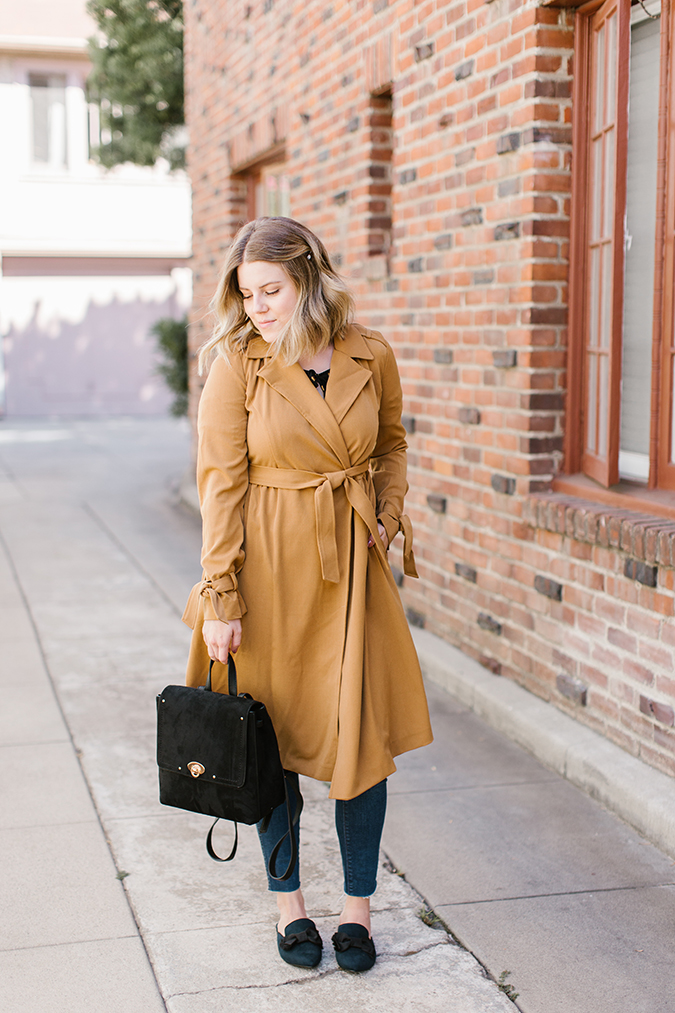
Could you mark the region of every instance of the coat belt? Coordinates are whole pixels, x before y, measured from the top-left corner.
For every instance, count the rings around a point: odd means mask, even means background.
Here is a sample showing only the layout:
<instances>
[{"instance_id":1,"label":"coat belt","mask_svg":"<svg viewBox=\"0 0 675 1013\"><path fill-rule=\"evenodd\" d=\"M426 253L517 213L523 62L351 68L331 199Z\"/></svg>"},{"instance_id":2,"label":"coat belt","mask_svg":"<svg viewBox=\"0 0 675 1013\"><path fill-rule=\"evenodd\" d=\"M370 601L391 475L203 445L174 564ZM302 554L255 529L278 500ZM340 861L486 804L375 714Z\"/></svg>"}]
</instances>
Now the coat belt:
<instances>
[{"instance_id":1,"label":"coat belt","mask_svg":"<svg viewBox=\"0 0 675 1013\"><path fill-rule=\"evenodd\" d=\"M321 474L292 469L282 469L253 465L249 466L249 484L292 490L315 488L314 500L318 551L320 556L323 580L335 583L339 582L339 571L333 491L344 485L347 499L352 507L365 523L379 548L383 548L377 525L377 519L372 502L362 486L356 479L369 471L369 461L343 470ZM411 576L417 576L412 549L412 528L408 517L402 517L399 523L404 535L404 571Z\"/></svg>"}]
</instances>

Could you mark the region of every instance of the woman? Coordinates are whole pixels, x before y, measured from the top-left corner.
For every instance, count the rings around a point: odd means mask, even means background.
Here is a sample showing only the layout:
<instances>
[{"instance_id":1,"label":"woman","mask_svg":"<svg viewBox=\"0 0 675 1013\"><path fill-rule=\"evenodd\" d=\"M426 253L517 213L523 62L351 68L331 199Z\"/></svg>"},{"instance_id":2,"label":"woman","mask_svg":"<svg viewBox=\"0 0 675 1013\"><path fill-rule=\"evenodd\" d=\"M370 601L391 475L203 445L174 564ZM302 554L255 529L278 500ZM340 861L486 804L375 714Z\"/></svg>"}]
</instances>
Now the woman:
<instances>
[{"instance_id":1,"label":"woman","mask_svg":"<svg viewBox=\"0 0 675 1013\"><path fill-rule=\"evenodd\" d=\"M370 933L370 898L376 887L379 847L386 804L386 779L395 769L394 756L432 741L419 665L386 555L388 544L400 529L405 533L405 571L415 577L409 521L402 514L406 483L406 441L401 419L401 389L394 355L381 335L350 323L351 298L320 241L304 226L288 218L259 218L245 225L232 242L214 299L217 327L199 355L202 368L215 354L199 405L198 483L203 520L203 581L193 589L184 618L194 630L188 668L188 685L203 685L210 658L216 660L214 688L226 691L227 652L237 652L238 687L266 704L273 721L287 778L298 795L298 773L330 783L345 874L345 900L334 944L339 965L350 970L367 970L377 957ZM297 868L288 882L268 881L280 907L277 940L281 958L297 966L314 966L320 961L322 941L306 912ZM266 859L285 830L285 808L281 806L260 838Z\"/></svg>"}]
</instances>

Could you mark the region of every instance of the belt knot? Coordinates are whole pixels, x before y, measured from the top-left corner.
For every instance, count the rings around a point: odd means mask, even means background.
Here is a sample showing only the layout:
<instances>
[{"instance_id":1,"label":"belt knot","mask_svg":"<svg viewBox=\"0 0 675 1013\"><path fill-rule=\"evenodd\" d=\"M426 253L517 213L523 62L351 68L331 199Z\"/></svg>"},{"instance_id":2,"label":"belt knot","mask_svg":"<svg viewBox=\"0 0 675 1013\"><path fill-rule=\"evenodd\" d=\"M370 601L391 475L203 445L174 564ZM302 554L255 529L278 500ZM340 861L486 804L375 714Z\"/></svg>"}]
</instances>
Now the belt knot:
<instances>
[{"instance_id":1,"label":"belt knot","mask_svg":"<svg viewBox=\"0 0 675 1013\"><path fill-rule=\"evenodd\" d=\"M365 461L360 464L336 471L321 473L290 469L280 469L255 465L249 465L249 483L284 489L314 489L314 497L317 543L320 558L323 580L335 583L339 582L339 574L334 497L333 493L340 487L344 487L346 496L352 507L361 517L373 535L377 538L377 522L374 509L367 493L357 479L369 472L369 462Z\"/></svg>"},{"instance_id":2,"label":"belt knot","mask_svg":"<svg viewBox=\"0 0 675 1013\"><path fill-rule=\"evenodd\" d=\"M332 490L335 490L343 484L348 476L348 472L345 470L340 471L325 473L323 477L330 483Z\"/></svg>"}]
</instances>

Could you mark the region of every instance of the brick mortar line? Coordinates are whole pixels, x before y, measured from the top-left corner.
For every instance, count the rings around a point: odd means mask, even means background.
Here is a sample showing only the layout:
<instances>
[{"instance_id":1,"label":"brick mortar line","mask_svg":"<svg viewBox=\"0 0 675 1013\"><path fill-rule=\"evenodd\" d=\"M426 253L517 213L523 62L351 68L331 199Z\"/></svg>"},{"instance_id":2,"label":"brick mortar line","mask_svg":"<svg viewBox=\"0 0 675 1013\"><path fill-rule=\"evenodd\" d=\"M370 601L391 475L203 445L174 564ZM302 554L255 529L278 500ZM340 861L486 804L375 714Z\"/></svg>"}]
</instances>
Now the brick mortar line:
<instances>
[{"instance_id":1,"label":"brick mortar line","mask_svg":"<svg viewBox=\"0 0 675 1013\"><path fill-rule=\"evenodd\" d=\"M512 624L508 616L502 616L495 610L497 619L501 622L504 627L509 627L515 632L522 633L524 639L550 645L551 641L545 632L535 629L525 629L517 623ZM606 637L604 641L598 645L616 652L620 657L643 662L650 660L638 652L632 652L628 649L614 643ZM651 644L662 645L665 651L672 654L672 648L660 638L654 638L632 631L629 635L635 637L638 647L644 644ZM489 605L483 606L473 601L455 596L457 602L463 606L465 610L478 613L485 610ZM571 649L569 653L572 659L593 666L593 658ZM648 685L622 673L622 678L632 680L633 688L639 688L644 692ZM463 619L467 618L459 608L453 609L448 606L448 611ZM507 606L512 607L514 603L510 598L496 598L498 602ZM619 626L613 626L610 620L601 620L607 625L606 634L612 629L619 629ZM551 620L550 613L542 612L536 615L545 620ZM585 614L583 610L567 605L576 615ZM508 638L500 643L519 646L515 641ZM664 675L669 678L671 669L664 669L660 672L655 673ZM523 603L517 603L517 608L527 611L527 605ZM547 662L541 662L552 668L557 667ZM483 590L485 595L490 597L490 593ZM652 667L661 668L663 666L655 666L651 661ZM463 640L462 636L458 636L457 640ZM556 648L565 645L555 644ZM473 643L467 639L462 642ZM600 691L600 687L596 687L596 691ZM562 601L559 605L566 605ZM579 629L574 625L573 629Z\"/></svg>"},{"instance_id":2,"label":"brick mortar line","mask_svg":"<svg viewBox=\"0 0 675 1013\"><path fill-rule=\"evenodd\" d=\"M482 654L483 647L471 641L458 638L456 643L452 644L442 640L437 634L425 631L455 650L461 650L464 655L486 675L490 671L476 656L491 657L514 672L514 677L508 677L509 682L543 703L550 704L571 720L578 721L585 727L607 738L612 731L619 733L626 740L630 738L631 727L620 720L620 716L614 718L601 708L581 711L561 695L536 693L529 687L536 683L541 689L541 680L532 674L521 682L518 678L518 667L490 652L488 645L486 656ZM656 767L650 761L643 758L645 748L663 760L669 760L671 756L670 752L653 738L647 742L637 741L637 753L629 752L624 746L619 746L615 739L609 738L610 742L628 755L652 767L670 779L670 775ZM612 694L599 685L591 684L588 688L596 695L614 702L620 710L629 713L628 702ZM640 696L650 687L639 684L634 687ZM546 665L553 670L556 666Z\"/></svg>"},{"instance_id":3,"label":"brick mortar line","mask_svg":"<svg viewBox=\"0 0 675 1013\"><path fill-rule=\"evenodd\" d=\"M561 703L567 701L568 707L566 712L573 713L575 717L579 716L578 708L564 697L558 697L552 684L544 687L540 684L540 688L545 688L549 692L536 694L539 699L549 702L555 697ZM472 657L474 653L480 653L484 646L489 646L491 641L479 645L468 639L457 635L452 646L463 645L462 649L467 655ZM619 704L628 706L629 701L615 695L606 687L591 682L588 688L597 695L608 698ZM584 712L591 715L593 719L604 725L610 723L606 714L602 711L598 714L592 710ZM648 690L654 692L654 688L643 683L634 681L628 684L639 693L643 694ZM504 641L500 640L493 642L505 645L506 651L503 653L510 653L510 649L515 646L517 650L519 646L508 640ZM545 667L553 671L561 666L554 663L542 662ZM595 667L586 659L575 659L570 660L578 660L589 667ZM648 744L656 748L656 743L652 741ZM615 726L623 729L623 726L615 722ZM514 679L515 684L520 684L519 680ZM534 676L530 676L531 680L536 680ZM657 727L669 727L660 725ZM623 674L621 678L626 678Z\"/></svg>"},{"instance_id":4,"label":"brick mortar line","mask_svg":"<svg viewBox=\"0 0 675 1013\"><path fill-rule=\"evenodd\" d=\"M507 595L477 582L470 581L465 583L473 585L480 594L492 600L519 609L530 611L526 602L515 600ZM592 598L600 597L615 601L615 597L605 588L601 589L590 587L577 580L567 579L561 576L557 582L573 590L582 592ZM509 585L518 590L538 594L534 585L528 585L515 578L507 578L496 570L486 570L481 567L465 563L477 571L477 575L484 574L490 577L499 577L500 585ZM421 567L430 573L448 577L454 582L466 580L461 575L446 570L429 562L423 557L419 561ZM570 609L576 616L590 614L588 609L577 602L563 600L549 599L555 604ZM637 610L644 615L651 616L653 611L637 602L624 602L625 605ZM433 588L439 591L451 591L453 585L433 582ZM609 618L598 619L609 628L619 628L621 624ZM513 628L522 629L523 635L538 635L534 629L523 628L517 624ZM669 588L656 588L651 589L668 597L673 595ZM640 643L643 635L633 629L628 635L636 637ZM612 572L609 576L632 582L621 574ZM551 618L550 612L534 610L543 618ZM415 587L407 584L405 588L407 592L415 593ZM659 614L658 621L662 626L667 616ZM661 636L647 639L663 643ZM607 571L592 570L592 572L604 575ZM510 559L502 557L510 565L514 565ZM531 570L535 576L541 570ZM469 599L461 599L465 603ZM548 596L542 595L542 599Z\"/></svg>"},{"instance_id":5,"label":"brick mortar line","mask_svg":"<svg viewBox=\"0 0 675 1013\"><path fill-rule=\"evenodd\" d=\"M654 685L643 682L622 672L621 679L627 680L627 684L636 692L643 694L649 690L653 693L655 689ZM589 687L599 695L609 697L619 703L628 705L628 701L611 693L607 688L596 683L592 683ZM551 644L545 633L534 630L527 631L529 636L525 639ZM593 658L577 656L572 651L569 656L571 661L576 661L587 667L594 668L595 666ZM497 643L504 644L508 653L513 648L519 650L523 646L508 638L504 640L494 641L495 647ZM645 662L644 655L625 652L622 657L640 662ZM476 651L476 643L459 635L454 639ZM552 671L562 666L554 661L541 661L544 666ZM608 649L615 650L620 653L625 650L614 645L611 641L607 641ZM468 619L460 610L448 609L463 620ZM550 698L553 685L542 687L550 691L545 695ZM656 676L664 676L669 679L668 672L656 672ZM508 625L508 619L497 616L502 620L504 625ZM652 642L660 645L664 643L661 639ZM541 618L550 620L550 617L542 613ZM476 604L475 608L478 612L484 610ZM514 626L513 630L520 630L519 626ZM555 645L557 651L560 645ZM669 650L666 645L663 650ZM487 646L491 642L487 640Z\"/></svg>"}]
</instances>

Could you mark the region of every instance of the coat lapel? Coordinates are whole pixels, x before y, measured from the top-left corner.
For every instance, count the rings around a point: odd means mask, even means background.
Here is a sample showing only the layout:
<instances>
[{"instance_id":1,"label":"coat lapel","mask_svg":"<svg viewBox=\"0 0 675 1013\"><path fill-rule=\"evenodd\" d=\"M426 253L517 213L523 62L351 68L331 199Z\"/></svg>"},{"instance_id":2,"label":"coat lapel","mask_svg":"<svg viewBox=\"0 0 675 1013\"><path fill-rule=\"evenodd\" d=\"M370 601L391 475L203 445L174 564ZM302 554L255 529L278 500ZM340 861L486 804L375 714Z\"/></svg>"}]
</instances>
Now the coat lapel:
<instances>
[{"instance_id":1,"label":"coat lapel","mask_svg":"<svg viewBox=\"0 0 675 1013\"><path fill-rule=\"evenodd\" d=\"M331 410L337 422L341 423L349 409L372 376L371 370L357 362L351 355L340 346L343 342L336 342L336 346L332 357L330 375L326 393L326 403Z\"/></svg>"},{"instance_id":2,"label":"coat lapel","mask_svg":"<svg viewBox=\"0 0 675 1013\"><path fill-rule=\"evenodd\" d=\"M249 358L267 358L257 374L294 406L306 420L325 440L345 468L351 465L348 450L339 424L372 375L371 370L355 359L370 360L373 356L364 339L356 327L350 325L343 339L336 339L325 400L318 393L307 378L299 364L285 367L279 359L269 359L270 347L261 337L250 340L247 350Z\"/></svg>"},{"instance_id":3,"label":"coat lapel","mask_svg":"<svg viewBox=\"0 0 675 1013\"><path fill-rule=\"evenodd\" d=\"M279 360L266 361L257 374L294 406L306 420L323 438L336 456L343 468L348 468L351 464L348 451L340 428L333 413L297 363L290 366L283 366Z\"/></svg>"}]
</instances>

